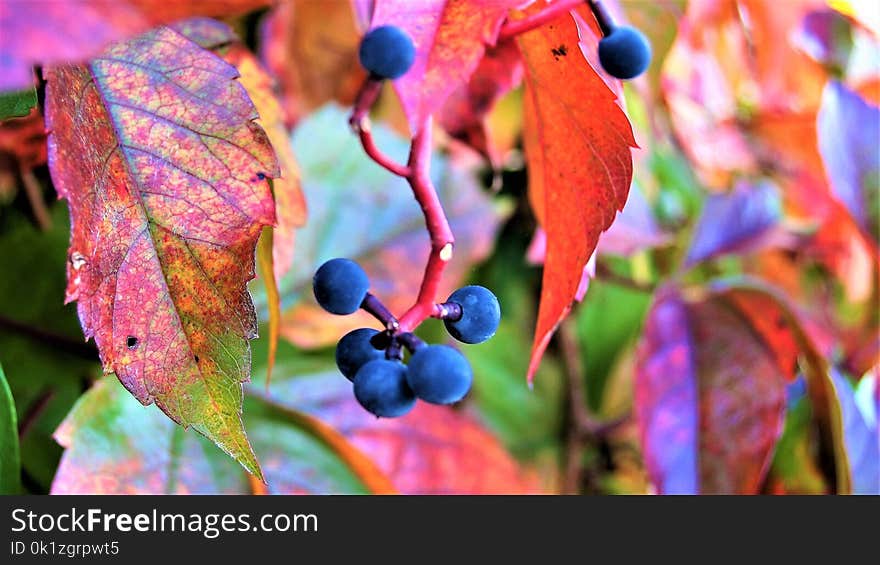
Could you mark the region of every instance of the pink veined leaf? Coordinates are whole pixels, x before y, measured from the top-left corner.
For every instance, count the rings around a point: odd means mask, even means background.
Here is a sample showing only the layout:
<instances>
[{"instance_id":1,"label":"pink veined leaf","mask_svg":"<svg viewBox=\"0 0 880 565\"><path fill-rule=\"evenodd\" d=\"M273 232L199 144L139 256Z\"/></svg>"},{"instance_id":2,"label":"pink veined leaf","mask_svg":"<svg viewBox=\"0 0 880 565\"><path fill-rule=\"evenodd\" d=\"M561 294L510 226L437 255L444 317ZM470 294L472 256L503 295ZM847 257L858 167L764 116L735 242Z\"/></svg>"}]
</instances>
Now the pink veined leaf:
<instances>
[{"instance_id":1,"label":"pink veined leaf","mask_svg":"<svg viewBox=\"0 0 880 565\"><path fill-rule=\"evenodd\" d=\"M440 109L450 94L467 83L479 64L487 47L495 44L501 25L510 9L523 4L523 0L374 0L372 13L371 28L387 25L395 25L406 31L413 39L416 49L416 57L412 68L403 76L395 81L395 87L400 98L412 132L417 132L426 118Z\"/></svg>"},{"instance_id":2,"label":"pink veined leaf","mask_svg":"<svg viewBox=\"0 0 880 565\"><path fill-rule=\"evenodd\" d=\"M51 67L46 71L50 170L59 195L68 200L72 223L68 268L67 301L76 301L85 336L96 340L105 371L115 373L128 390L145 405L154 402L174 421L197 429L258 476L262 475L241 423L242 388L250 373L250 340L257 336L255 313L245 284L254 276L254 249L262 227L275 223L274 205L267 177L279 176L278 161L263 129L254 122L258 114L237 78L237 69L169 28L159 28L137 38L113 45L85 65Z\"/></svg>"},{"instance_id":3,"label":"pink veined leaf","mask_svg":"<svg viewBox=\"0 0 880 565\"><path fill-rule=\"evenodd\" d=\"M160 24L195 15L214 16L228 16L268 4L270 0L189 0L185 2L162 0L4 0L0 5L0 78L0 91L25 89L33 84L33 65L41 65L80 62L96 54L110 43L138 34Z\"/></svg>"}]
</instances>

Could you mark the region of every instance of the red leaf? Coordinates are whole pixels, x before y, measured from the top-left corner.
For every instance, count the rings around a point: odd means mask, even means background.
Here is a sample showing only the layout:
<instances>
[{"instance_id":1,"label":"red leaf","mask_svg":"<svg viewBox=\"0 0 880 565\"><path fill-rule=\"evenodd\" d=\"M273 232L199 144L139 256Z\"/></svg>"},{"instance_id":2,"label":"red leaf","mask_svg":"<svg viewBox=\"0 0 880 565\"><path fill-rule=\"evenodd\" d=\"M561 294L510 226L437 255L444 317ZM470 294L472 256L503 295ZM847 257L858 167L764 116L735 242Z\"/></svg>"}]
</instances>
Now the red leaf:
<instances>
[{"instance_id":1,"label":"red leaf","mask_svg":"<svg viewBox=\"0 0 880 565\"><path fill-rule=\"evenodd\" d=\"M718 297L687 304L675 290L667 289L660 293L649 315L644 336L638 352L635 398L637 416L647 468L658 490L664 493L757 493L782 429L785 402L785 379L776 357L749 323L731 303Z\"/></svg>"},{"instance_id":2,"label":"red leaf","mask_svg":"<svg viewBox=\"0 0 880 565\"><path fill-rule=\"evenodd\" d=\"M47 107L50 170L58 193L69 201L72 229L68 268L67 301L77 300L79 316L87 338L95 337L106 372L115 372L126 388L144 404L154 402L176 422L192 426L217 443L253 473L260 472L241 425L241 386L250 372L249 339L256 337L256 319L245 284L254 277L254 249L262 226L275 222L274 206L266 176L278 177L278 163L264 131L254 122L258 115L231 66L168 28L160 28L128 42L116 44L84 66L53 67L48 70Z\"/></svg>"},{"instance_id":3,"label":"red leaf","mask_svg":"<svg viewBox=\"0 0 880 565\"><path fill-rule=\"evenodd\" d=\"M0 60L0 91L27 88L33 84L32 66L82 61L97 53L109 44L145 31L159 24L195 15L228 16L268 4L268 0L190 0L186 2L172 2L164 0L29 0L25 5L8 1L0 4L0 50L4 55Z\"/></svg>"},{"instance_id":4,"label":"red leaf","mask_svg":"<svg viewBox=\"0 0 880 565\"><path fill-rule=\"evenodd\" d=\"M545 349L558 323L568 314L582 278L583 271L597 244L599 235L609 227L626 202L632 176L632 159L630 148L636 146L631 127L614 94L581 53L579 34L596 34L597 28L579 30L571 17L566 16L517 38L526 69L525 118L524 142L529 165L529 195L536 216L547 233L547 249L538 319L529 371L529 380L533 377ZM519 17L542 8L546 3L538 2ZM584 21L596 22L585 7Z\"/></svg>"},{"instance_id":5,"label":"red leaf","mask_svg":"<svg viewBox=\"0 0 880 565\"><path fill-rule=\"evenodd\" d=\"M409 33L416 45L416 57L412 68L402 77L395 81L395 87L399 95L412 132L417 132L426 118L438 110L450 94L467 83L479 64L487 47L495 44L501 24L510 9L522 4L522 0L375 0L371 28L383 25L396 25Z\"/></svg>"},{"instance_id":6,"label":"red leaf","mask_svg":"<svg viewBox=\"0 0 880 565\"><path fill-rule=\"evenodd\" d=\"M521 82L523 71L518 49L512 40L508 40L488 49L468 83L462 86L450 95L438 116L438 123L453 137L465 142L493 163L497 161L494 150L487 135L485 120L487 115L501 97Z\"/></svg>"}]
</instances>

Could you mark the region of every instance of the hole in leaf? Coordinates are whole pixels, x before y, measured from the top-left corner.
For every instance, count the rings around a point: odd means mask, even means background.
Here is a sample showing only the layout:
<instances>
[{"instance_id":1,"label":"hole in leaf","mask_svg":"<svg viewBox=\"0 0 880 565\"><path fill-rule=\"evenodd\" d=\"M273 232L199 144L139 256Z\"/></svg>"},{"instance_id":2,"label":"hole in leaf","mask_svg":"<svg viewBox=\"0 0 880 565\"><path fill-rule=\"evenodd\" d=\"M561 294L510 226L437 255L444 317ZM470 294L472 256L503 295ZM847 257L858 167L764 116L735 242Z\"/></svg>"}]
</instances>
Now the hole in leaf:
<instances>
[{"instance_id":1,"label":"hole in leaf","mask_svg":"<svg viewBox=\"0 0 880 565\"><path fill-rule=\"evenodd\" d=\"M200 357L197 355L195 355L194 358L195 362L198 363L200 362Z\"/></svg>"},{"instance_id":2,"label":"hole in leaf","mask_svg":"<svg viewBox=\"0 0 880 565\"><path fill-rule=\"evenodd\" d=\"M128 336L126 343L128 349L132 350L136 349L139 343L138 339L136 337L132 336Z\"/></svg>"}]
</instances>

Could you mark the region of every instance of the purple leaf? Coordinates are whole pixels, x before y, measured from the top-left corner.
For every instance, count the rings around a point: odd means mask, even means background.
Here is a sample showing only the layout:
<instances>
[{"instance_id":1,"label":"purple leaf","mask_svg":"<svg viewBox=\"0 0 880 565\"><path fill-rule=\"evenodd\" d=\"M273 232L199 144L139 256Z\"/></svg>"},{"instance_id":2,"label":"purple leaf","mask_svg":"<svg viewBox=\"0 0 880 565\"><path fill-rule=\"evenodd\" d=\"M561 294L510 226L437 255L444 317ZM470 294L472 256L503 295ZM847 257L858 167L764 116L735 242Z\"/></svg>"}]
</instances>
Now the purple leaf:
<instances>
[{"instance_id":1,"label":"purple leaf","mask_svg":"<svg viewBox=\"0 0 880 565\"><path fill-rule=\"evenodd\" d=\"M828 178L835 196L846 208L860 227L878 239L878 193L880 189L880 151L877 144L880 139L880 108L870 105L859 96L838 82L830 81L825 88L818 116L818 142Z\"/></svg>"},{"instance_id":2,"label":"purple leaf","mask_svg":"<svg viewBox=\"0 0 880 565\"><path fill-rule=\"evenodd\" d=\"M844 439L851 476L853 494L880 494L880 436L878 436L877 414L876 405L872 406L870 402L859 405L853 389L848 380L836 371L832 371L831 376L841 409L843 421ZM870 386L876 387L876 377L866 377L860 382L859 393L864 386L870 395Z\"/></svg>"},{"instance_id":3,"label":"purple leaf","mask_svg":"<svg viewBox=\"0 0 880 565\"><path fill-rule=\"evenodd\" d=\"M772 350L734 302L718 297L687 301L674 289L664 289L648 316L645 334L638 350L635 387L635 405L645 462L650 477L660 493L728 493L751 494L759 492L776 443L782 430L786 397L785 376Z\"/></svg>"},{"instance_id":4,"label":"purple leaf","mask_svg":"<svg viewBox=\"0 0 880 565\"><path fill-rule=\"evenodd\" d=\"M696 494L698 490L697 438L698 434L698 392L686 306L675 291L665 291L660 294L647 320L639 355L639 366L635 388L635 403L646 464L652 480L662 494Z\"/></svg>"},{"instance_id":5,"label":"purple leaf","mask_svg":"<svg viewBox=\"0 0 880 565\"><path fill-rule=\"evenodd\" d=\"M688 266L704 260L730 253L741 253L760 246L780 219L781 213L781 203L776 186L767 181L754 183L738 182L732 191L722 194L712 194L707 198L700 218L697 224L686 262Z\"/></svg>"}]
</instances>

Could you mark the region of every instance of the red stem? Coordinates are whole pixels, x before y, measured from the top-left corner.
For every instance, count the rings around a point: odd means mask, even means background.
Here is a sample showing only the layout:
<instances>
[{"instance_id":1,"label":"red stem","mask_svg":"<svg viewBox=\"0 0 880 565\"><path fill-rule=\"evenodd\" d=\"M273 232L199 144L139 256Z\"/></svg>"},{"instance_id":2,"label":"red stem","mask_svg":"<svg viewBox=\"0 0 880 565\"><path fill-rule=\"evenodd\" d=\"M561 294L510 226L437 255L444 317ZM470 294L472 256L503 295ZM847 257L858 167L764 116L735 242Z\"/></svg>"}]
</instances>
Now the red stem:
<instances>
[{"instance_id":1,"label":"red stem","mask_svg":"<svg viewBox=\"0 0 880 565\"><path fill-rule=\"evenodd\" d=\"M379 150L372 137L371 126L368 113L380 94L383 81L369 76L357 95L349 124L358 135L367 155L378 164L397 176L407 177L411 174L408 167L399 164Z\"/></svg>"},{"instance_id":2,"label":"red stem","mask_svg":"<svg viewBox=\"0 0 880 565\"><path fill-rule=\"evenodd\" d=\"M429 116L425 121L414 138L408 164L411 174L407 177L416 199L420 205L424 214L431 242L431 250L416 303L400 318L400 332L410 332L435 312L435 301L443 271L452 257L454 238L436 191L430 178L432 120Z\"/></svg>"},{"instance_id":3,"label":"red stem","mask_svg":"<svg viewBox=\"0 0 880 565\"><path fill-rule=\"evenodd\" d=\"M576 8L585 2L585 0L559 0L549 5L541 11L520 20L508 21L504 24L499 33L498 40L499 42L527 32L539 27Z\"/></svg>"}]
</instances>

